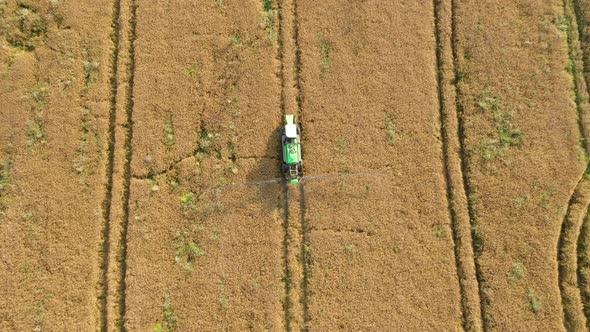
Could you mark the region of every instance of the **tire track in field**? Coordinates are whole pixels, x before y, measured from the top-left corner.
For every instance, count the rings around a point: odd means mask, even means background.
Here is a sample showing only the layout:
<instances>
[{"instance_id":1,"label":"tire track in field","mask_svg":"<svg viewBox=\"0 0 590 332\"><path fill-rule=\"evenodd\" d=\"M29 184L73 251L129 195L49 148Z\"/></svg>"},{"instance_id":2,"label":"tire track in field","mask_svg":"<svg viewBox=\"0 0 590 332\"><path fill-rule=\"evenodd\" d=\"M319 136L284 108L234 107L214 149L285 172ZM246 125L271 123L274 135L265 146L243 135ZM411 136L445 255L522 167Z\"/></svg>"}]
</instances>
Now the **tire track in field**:
<instances>
[{"instance_id":1,"label":"tire track in field","mask_svg":"<svg viewBox=\"0 0 590 332\"><path fill-rule=\"evenodd\" d=\"M103 210L103 218L102 241L99 254L100 260L100 274L99 278L100 292L99 296L100 316L100 327L101 331L107 331L109 315L108 308L108 297L109 289L108 276L110 253L110 240L111 236L110 232L112 200L113 179L115 152L115 137L117 104L118 74L120 39L121 28L120 24L121 4L120 0L114 0L113 5L112 30L112 36L113 50L111 62L111 75L110 79L111 91L109 110L107 152L107 163L105 196L102 204Z\"/></svg>"},{"instance_id":2,"label":"tire track in field","mask_svg":"<svg viewBox=\"0 0 590 332\"><path fill-rule=\"evenodd\" d=\"M588 256L588 246L590 242L590 205L586 213L586 215L580 229L580 233L577 244L577 268L578 286L582 300L583 310L586 320L586 328L590 330L590 279L587 272L590 267L590 259Z\"/></svg>"},{"instance_id":3,"label":"tire track in field","mask_svg":"<svg viewBox=\"0 0 590 332\"><path fill-rule=\"evenodd\" d=\"M456 269L461 298L462 323L465 331L478 331L482 329L481 310L476 273L473 263L474 256L470 233L470 226L467 198L460 193L464 187L461 169L461 157L458 152L459 148L459 135L457 121L456 101L453 99L454 87L452 83L454 72L451 50L453 45L448 32L451 28L451 9L447 0L433 0L436 47L437 72L440 126L442 141L443 169L446 187L448 213L450 217Z\"/></svg>"},{"instance_id":4,"label":"tire track in field","mask_svg":"<svg viewBox=\"0 0 590 332\"><path fill-rule=\"evenodd\" d=\"M309 301L310 297L309 280L311 276L311 267L313 259L312 257L309 237L310 227L306 217L305 186L303 182L299 182L299 196L300 204L299 211L300 215L301 243L301 248L300 257L303 273L301 285L301 301L303 318L302 327L302 331L309 331L309 324L311 320L309 309ZM293 0L293 37L295 50L295 84L297 92L296 97L297 108L301 133L301 142L305 141L303 102L304 102L304 93L301 74L302 70L302 64L300 42L299 25L298 0ZM305 144L302 144L302 155L305 155Z\"/></svg>"},{"instance_id":5,"label":"tire track in field","mask_svg":"<svg viewBox=\"0 0 590 332\"><path fill-rule=\"evenodd\" d=\"M131 0L130 5L131 9L129 43L129 79L125 107L127 120L125 144L124 186L123 201L123 216L120 245L121 245L119 262L120 266L120 282L118 291L120 296L119 309L119 330L126 331L125 325L126 305L126 290L127 286L126 282L127 262L127 239L129 219L130 203L130 187L132 176L131 163L133 152L132 146L133 132L134 87L135 69L136 58L135 54L135 43L137 36L137 5L136 0Z\"/></svg>"},{"instance_id":6,"label":"tire track in field","mask_svg":"<svg viewBox=\"0 0 590 332\"><path fill-rule=\"evenodd\" d=\"M576 273L578 286L582 300L583 310L586 321L586 328L590 330L590 276L587 271L590 269L590 258L588 255L588 246L590 242L590 206L589 204L585 216L578 233L578 238L576 247L577 265ZM577 70L578 76L578 81L585 85L585 90L582 86L580 92L584 94L584 99L578 98L581 101L585 101L585 105L579 109L582 115L587 116L587 113L590 109L589 101L590 97L590 84L588 74L590 71L590 44L589 37L586 32L586 26L585 13L580 0L563 0L571 4L574 13L572 19L575 19L577 30L577 36L579 56L581 58L582 70ZM587 154L590 154L590 149L589 134L586 130L590 129L586 126L585 129L584 141ZM582 127L586 124L586 117L580 120ZM590 163L589 163L586 170L585 176L589 175ZM581 79L579 73L583 73Z\"/></svg>"},{"instance_id":7,"label":"tire track in field","mask_svg":"<svg viewBox=\"0 0 590 332\"><path fill-rule=\"evenodd\" d=\"M455 260L461 296L463 328L468 331L468 305L465 301L465 288L462 281L463 279L461 276L465 274L462 263L460 259L460 254L458 244L459 240L459 233L457 230L457 218L455 209L453 205L454 197L451 175L449 167L448 141L450 140L446 125L447 119L444 111L445 107L443 80L444 76L441 34L440 1L434 0L433 2L435 26L436 56L437 74L437 90L439 102L439 113L443 161L443 171L445 179L448 212L450 217Z\"/></svg>"},{"instance_id":8,"label":"tire track in field","mask_svg":"<svg viewBox=\"0 0 590 332\"><path fill-rule=\"evenodd\" d=\"M303 322L302 331L309 331L309 325L311 318L309 311L309 301L310 295L309 284L309 280L311 276L311 267L313 260L310 247L310 238L309 240L310 227L306 217L305 187L303 182L299 183L300 194L300 212L301 234L301 242L302 240L300 257L303 271L302 286L302 292L301 296L303 316Z\"/></svg>"},{"instance_id":9,"label":"tire track in field","mask_svg":"<svg viewBox=\"0 0 590 332\"><path fill-rule=\"evenodd\" d=\"M565 0L566 15L570 15L570 21L574 21L576 29L569 28L573 35L577 34L574 39L576 48L574 49L577 53L577 62L573 72L579 76L573 78L581 85L578 90L577 101L585 103L578 106L580 129L582 132L583 141L587 156L590 155L590 127L586 125L588 120L587 113L590 108L589 102L590 90L590 85L588 73L590 72L590 65L589 42L586 30L586 22L585 18L589 14L584 12L588 6L584 7L580 0ZM582 302L582 308L586 321L586 329L590 328L590 277L587 272L590 267L590 259L588 256L588 243L590 243L590 201L587 205L586 213L577 233L578 237L576 244L576 270L577 284ZM590 167L589 163L583 178L587 178ZM581 62L581 66L577 64Z\"/></svg>"},{"instance_id":10,"label":"tire track in field","mask_svg":"<svg viewBox=\"0 0 590 332\"><path fill-rule=\"evenodd\" d=\"M290 241L291 239L289 221L290 217L289 208L289 190L288 183L284 182L282 186L282 191L280 199L283 210L283 249L284 287L285 297L283 305L284 315L284 327L287 332L293 331L291 324L293 307L292 300L292 283L293 277L290 265ZM287 113L287 100L286 82L289 81L287 74L285 51L285 37L284 24L283 20L287 19L283 13L284 5L284 0L278 0L278 36L278 54L280 62L281 104L281 108L283 119Z\"/></svg>"},{"instance_id":11,"label":"tire track in field","mask_svg":"<svg viewBox=\"0 0 590 332\"><path fill-rule=\"evenodd\" d=\"M581 292L578 256L580 233L590 202L590 182L585 174L582 175L568 201L566 213L562 222L557 246L558 282L562 302L564 325L567 331L582 330L587 324L587 320L584 314ZM583 70L582 52L580 47L582 30L578 30L578 17L574 3L569 0L563 0L563 6L564 14L568 22L567 37L567 43L570 62L573 66L571 71L575 96L579 130L581 138L581 146L587 157L589 152L587 128L585 124L584 107L588 99L586 81L579 75Z\"/></svg>"},{"instance_id":12,"label":"tire track in field","mask_svg":"<svg viewBox=\"0 0 590 332\"><path fill-rule=\"evenodd\" d=\"M480 316L477 320L481 321L481 328L485 331L489 329L489 323L486 311L489 298L485 291L486 280L482 273L479 261L479 256L481 253L481 246L478 245L478 240L480 236L477 229L477 215L471 199L474 192L469 176L469 162L466 150L465 135L465 127L464 108L462 104L463 98L460 81L460 69L458 43L458 0L450 0L451 32L452 63L454 76L452 85L455 91L455 107L454 111L456 115L458 143L458 153L461 164L459 170L462 181L462 190L465 196L468 216L470 227L470 239L465 242L470 242L471 250L473 254L473 261L479 301ZM461 189L457 188L457 192Z\"/></svg>"},{"instance_id":13,"label":"tire track in field","mask_svg":"<svg viewBox=\"0 0 590 332\"><path fill-rule=\"evenodd\" d=\"M284 217L285 235L284 249L285 261L285 274L287 278L286 292L288 307L285 308L285 326L287 331L299 329L307 332L309 323L308 299L309 293L308 289L309 267L309 259L308 233L309 229L305 220L305 209L304 184L300 182L297 193L286 181L283 188L283 203L286 210ZM303 94L301 78L301 53L299 43L299 25L297 5L297 0L279 0L279 52L281 63L281 104L283 116L287 114L295 114L301 128L302 142L304 135L302 113ZM299 200L299 204L289 204L289 200ZM300 249L299 253L294 252L296 248ZM294 224L296 220L300 225Z\"/></svg>"},{"instance_id":14,"label":"tire track in field","mask_svg":"<svg viewBox=\"0 0 590 332\"><path fill-rule=\"evenodd\" d=\"M580 228L587 213L588 205L590 202L590 197L588 193L590 183L585 178L584 174L577 184L569 199L565 216L562 222L557 248L558 274L558 283L561 296L564 319L564 325L567 331L583 330L586 324L583 312L582 301L580 296L580 292L577 269L577 257L578 241L580 233Z\"/></svg>"},{"instance_id":15,"label":"tire track in field","mask_svg":"<svg viewBox=\"0 0 590 332\"><path fill-rule=\"evenodd\" d=\"M290 245L289 245L291 237L289 227L289 220L290 216L289 209L289 192L288 183L283 183L281 198L282 203L283 213L283 251L284 277L283 277L285 297L283 305L284 315L284 323L285 331L289 332L292 331L291 321L292 313L292 282L293 278L289 262L290 254Z\"/></svg>"}]
</instances>

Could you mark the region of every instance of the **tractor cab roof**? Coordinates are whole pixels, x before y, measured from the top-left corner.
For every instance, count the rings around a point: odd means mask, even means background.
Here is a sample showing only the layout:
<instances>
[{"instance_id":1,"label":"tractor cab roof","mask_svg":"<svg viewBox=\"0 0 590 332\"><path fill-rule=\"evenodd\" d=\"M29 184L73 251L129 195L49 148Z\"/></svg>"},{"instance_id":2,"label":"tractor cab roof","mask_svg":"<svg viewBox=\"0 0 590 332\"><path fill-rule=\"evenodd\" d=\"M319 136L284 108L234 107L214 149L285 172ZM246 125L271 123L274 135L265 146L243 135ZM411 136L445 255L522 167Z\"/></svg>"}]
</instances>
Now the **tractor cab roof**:
<instances>
[{"instance_id":1,"label":"tractor cab roof","mask_svg":"<svg viewBox=\"0 0 590 332\"><path fill-rule=\"evenodd\" d=\"M287 138L297 138L297 126L294 124L288 124L286 125L285 126L285 134Z\"/></svg>"}]
</instances>

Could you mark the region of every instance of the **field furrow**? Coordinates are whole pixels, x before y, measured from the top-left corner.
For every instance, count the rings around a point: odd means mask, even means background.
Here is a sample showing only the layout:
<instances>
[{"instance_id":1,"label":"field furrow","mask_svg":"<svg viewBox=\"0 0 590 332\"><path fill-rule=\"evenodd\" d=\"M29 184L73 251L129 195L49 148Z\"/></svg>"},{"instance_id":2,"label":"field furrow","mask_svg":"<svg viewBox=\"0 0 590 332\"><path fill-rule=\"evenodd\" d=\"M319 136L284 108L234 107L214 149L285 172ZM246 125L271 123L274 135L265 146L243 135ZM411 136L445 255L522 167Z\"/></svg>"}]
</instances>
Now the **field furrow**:
<instances>
[{"instance_id":1,"label":"field furrow","mask_svg":"<svg viewBox=\"0 0 590 332\"><path fill-rule=\"evenodd\" d=\"M299 195L297 186L289 186L285 181L282 185L282 207L284 211L284 236L283 241L284 245L285 291L284 311L285 327L286 331L296 330L304 324L306 307L305 295L301 287L305 274L305 269L299 262L301 243L301 230L300 225L301 205L297 203ZM301 93L300 86L300 72L297 15L297 5L296 0L280 0L277 4L279 22L278 31L278 49L280 61L281 93L281 109L283 117L288 114L295 115L299 122Z\"/></svg>"},{"instance_id":2,"label":"field furrow","mask_svg":"<svg viewBox=\"0 0 590 332\"><path fill-rule=\"evenodd\" d=\"M467 198L465 174L463 173L464 149L457 105L457 93L455 84L457 75L454 59L455 41L454 26L455 22L453 0L434 0L437 37L437 57L441 130L443 144L444 168L452 227L455 250L455 257L461 293L464 329L468 331L480 331L483 327L481 301L479 290L478 269L474 257L474 249L471 234L470 208Z\"/></svg>"},{"instance_id":3,"label":"field furrow","mask_svg":"<svg viewBox=\"0 0 590 332\"><path fill-rule=\"evenodd\" d=\"M455 56L457 75L459 118L464 149L464 174L471 211L472 231L478 277L481 291L484 329L528 329L561 330L564 326L558 281L557 251L555 247L566 212L570 195L584 170L584 151L578 143L580 135L576 121L575 91L569 63L567 34L568 26L561 1L542 2L518 1L492 2L470 1L455 2Z\"/></svg>"},{"instance_id":4,"label":"field furrow","mask_svg":"<svg viewBox=\"0 0 590 332\"><path fill-rule=\"evenodd\" d=\"M564 221L561 228L560 237L558 244L558 257L559 267L558 274L564 314L564 322L566 330L571 331L583 330L586 324L586 320L584 316L577 271L578 247L578 243L581 227L586 216L590 202L590 182L583 178L575 188L570 200Z\"/></svg>"},{"instance_id":5,"label":"field furrow","mask_svg":"<svg viewBox=\"0 0 590 332\"><path fill-rule=\"evenodd\" d=\"M101 330L107 330L109 323L109 276L111 244L111 217L113 193L113 178L115 159L116 116L117 108L118 78L121 25L121 4L120 0L113 1L112 27L113 29L111 36L113 44L113 49L111 61L110 76L111 95L109 109L107 143L106 178L106 189L103 201L103 217L102 242L100 250L101 272L99 281L100 285L100 309L101 313L100 322Z\"/></svg>"},{"instance_id":6,"label":"field furrow","mask_svg":"<svg viewBox=\"0 0 590 332\"><path fill-rule=\"evenodd\" d=\"M103 258L106 262L103 267L106 274L107 285L105 285L103 290L106 303L103 309L103 321L102 330L118 330L124 327L125 301L123 289L124 285L124 270L125 258L124 252L126 241L124 230L126 221L125 206L125 198L128 193L125 171L128 166L128 155L126 149L130 129L128 111L128 105L131 92L131 85L133 72L132 67L131 47L133 42L132 25L134 10L133 3L129 0L120 0L115 2L118 13L118 20L112 24L116 32L114 36L115 52L116 57L113 61L113 67L111 81L113 89L112 93L110 121L113 129L110 145L112 155L110 160L111 174L110 192L107 192L106 200L110 198L110 203L103 204L105 211L108 215L106 221L106 233L104 246L108 246L103 254Z\"/></svg>"}]
</instances>

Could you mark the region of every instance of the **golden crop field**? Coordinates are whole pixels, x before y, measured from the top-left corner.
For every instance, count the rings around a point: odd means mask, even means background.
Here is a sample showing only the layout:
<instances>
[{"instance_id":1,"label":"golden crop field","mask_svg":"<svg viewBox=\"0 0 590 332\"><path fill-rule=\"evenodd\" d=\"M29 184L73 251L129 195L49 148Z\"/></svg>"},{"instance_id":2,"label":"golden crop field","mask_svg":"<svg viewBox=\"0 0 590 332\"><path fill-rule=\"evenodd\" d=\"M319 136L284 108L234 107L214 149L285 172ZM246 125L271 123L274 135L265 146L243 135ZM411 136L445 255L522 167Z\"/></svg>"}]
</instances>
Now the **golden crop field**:
<instances>
[{"instance_id":1,"label":"golden crop field","mask_svg":"<svg viewBox=\"0 0 590 332\"><path fill-rule=\"evenodd\" d=\"M431 1L189 0L0 0L0 331L586 331L590 326L590 2L579 0L435 0ZM294 115L300 129L304 171L297 184L284 180L281 130L286 115Z\"/></svg>"}]
</instances>

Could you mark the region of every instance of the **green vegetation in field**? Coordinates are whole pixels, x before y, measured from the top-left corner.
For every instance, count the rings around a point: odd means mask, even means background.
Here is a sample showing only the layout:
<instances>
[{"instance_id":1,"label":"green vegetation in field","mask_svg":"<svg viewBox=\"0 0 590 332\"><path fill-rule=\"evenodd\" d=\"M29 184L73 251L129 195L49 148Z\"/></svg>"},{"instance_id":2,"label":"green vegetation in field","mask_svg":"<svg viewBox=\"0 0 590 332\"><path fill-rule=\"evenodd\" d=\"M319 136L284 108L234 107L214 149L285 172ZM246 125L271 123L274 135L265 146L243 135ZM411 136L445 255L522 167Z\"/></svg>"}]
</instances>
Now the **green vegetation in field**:
<instances>
[{"instance_id":1,"label":"green vegetation in field","mask_svg":"<svg viewBox=\"0 0 590 332\"><path fill-rule=\"evenodd\" d=\"M47 105L48 104L49 92L49 85L46 83L37 83L31 90L29 94L33 101L36 108L39 109Z\"/></svg>"},{"instance_id":2,"label":"green vegetation in field","mask_svg":"<svg viewBox=\"0 0 590 332\"><path fill-rule=\"evenodd\" d=\"M232 46L239 47L243 44L241 44L240 34L238 33L230 35L230 43Z\"/></svg>"},{"instance_id":3,"label":"green vegetation in field","mask_svg":"<svg viewBox=\"0 0 590 332\"><path fill-rule=\"evenodd\" d=\"M571 84L571 99L577 106L577 121L578 125L582 130L581 115L582 110L579 105L584 103L587 101L581 99L579 81L580 80L579 73L583 69L577 70L576 65L576 59L583 57L578 54L577 48L573 46L572 35L574 30L569 19L564 15L557 18L556 23L558 29L560 30L567 40L568 50L568 62L565 70L570 74L572 79ZM588 165L589 157L585 147L585 139L582 134L579 139L579 159Z\"/></svg>"},{"instance_id":4,"label":"green vegetation in field","mask_svg":"<svg viewBox=\"0 0 590 332\"><path fill-rule=\"evenodd\" d=\"M529 305L530 310L536 313L540 311L542 306L541 305L540 299L537 297L532 289L528 289L527 294Z\"/></svg>"},{"instance_id":5,"label":"green vegetation in field","mask_svg":"<svg viewBox=\"0 0 590 332\"><path fill-rule=\"evenodd\" d=\"M346 256L347 262L350 263L352 262L354 256L355 246L354 244L346 244L344 248L344 249Z\"/></svg>"},{"instance_id":6,"label":"green vegetation in field","mask_svg":"<svg viewBox=\"0 0 590 332\"><path fill-rule=\"evenodd\" d=\"M197 150L197 154L200 153L204 155L206 155L210 154L212 145L212 134L209 134L203 126L197 143L198 147Z\"/></svg>"},{"instance_id":7,"label":"green vegetation in field","mask_svg":"<svg viewBox=\"0 0 590 332\"><path fill-rule=\"evenodd\" d=\"M218 9L222 7L223 3L223 0L215 0L215 5Z\"/></svg>"},{"instance_id":8,"label":"green vegetation in field","mask_svg":"<svg viewBox=\"0 0 590 332\"><path fill-rule=\"evenodd\" d=\"M231 163L229 166L229 172L234 175L238 174L239 170L238 165L238 159L236 151L237 140L236 129L235 125L232 121L229 125L229 139L227 145L229 156L230 161L231 159Z\"/></svg>"},{"instance_id":9,"label":"green vegetation in field","mask_svg":"<svg viewBox=\"0 0 590 332\"><path fill-rule=\"evenodd\" d=\"M475 225L472 230L473 239L474 253L477 256L481 255L482 251L483 253L485 243L485 239L483 233L480 231L478 229Z\"/></svg>"},{"instance_id":10,"label":"green vegetation in field","mask_svg":"<svg viewBox=\"0 0 590 332\"><path fill-rule=\"evenodd\" d=\"M47 36L48 29L47 22L44 15L40 12L40 10L29 4L29 1L22 1L17 1L16 7L11 15L6 15L5 11L7 7L5 5L2 10L3 14L0 18L0 24L3 34L8 46L22 51L31 52L38 46L44 42Z\"/></svg>"},{"instance_id":11,"label":"green vegetation in field","mask_svg":"<svg viewBox=\"0 0 590 332\"><path fill-rule=\"evenodd\" d=\"M173 119L173 115L169 114L166 120L164 127L164 142L166 146L171 147L175 144L175 132Z\"/></svg>"},{"instance_id":12,"label":"green vegetation in field","mask_svg":"<svg viewBox=\"0 0 590 332\"><path fill-rule=\"evenodd\" d=\"M156 323L153 327L153 332L172 332L176 331L177 322L177 318L175 314L174 309L172 305L170 297L166 295L162 309L162 318L161 322Z\"/></svg>"},{"instance_id":13,"label":"green vegetation in field","mask_svg":"<svg viewBox=\"0 0 590 332\"><path fill-rule=\"evenodd\" d=\"M49 300L53 299L53 293L46 292L41 300L37 304L33 309L34 315L34 327L33 331L43 331L44 329L45 319L47 314L47 310L46 305ZM36 290L36 292L41 292L41 290Z\"/></svg>"},{"instance_id":14,"label":"green vegetation in field","mask_svg":"<svg viewBox=\"0 0 590 332\"><path fill-rule=\"evenodd\" d=\"M528 195L524 195L524 196L517 197L514 201L515 205L516 208L520 210L527 203L529 198Z\"/></svg>"},{"instance_id":15,"label":"green vegetation in field","mask_svg":"<svg viewBox=\"0 0 590 332\"><path fill-rule=\"evenodd\" d=\"M548 209L550 206L550 202L553 195L554 191L553 189L549 189L542 192L541 193L540 202L540 206L546 209Z\"/></svg>"},{"instance_id":16,"label":"green vegetation in field","mask_svg":"<svg viewBox=\"0 0 590 332\"><path fill-rule=\"evenodd\" d=\"M90 139L92 135L94 135L96 144L98 144L98 137L95 129L93 128L91 120L91 110L84 108L82 111L81 130L79 146L77 150L78 155L74 162L74 168L80 177L81 184L86 184L86 178L90 175L94 173L93 167L96 166L89 159L88 153L89 151L89 145L92 143Z\"/></svg>"},{"instance_id":17,"label":"green vegetation in field","mask_svg":"<svg viewBox=\"0 0 590 332\"><path fill-rule=\"evenodd\" d=\"M321 60L321 69L322 77L323 77L329 72L331 65L331 57L330 59L331 48L330 44L326 37L322 34L318 34L318 40L320 52Z\"/></svg>"},{"instance_id":18,"label":"green vegetation in field","mask_svg":"<svg viewBox=\"0 0 590 332\"><path fill-rule=\"evenodd\" d=\"M204 121L201 121L201 124L197 134L198 135L197 144L197 148L195 151L195 155L198 161L202 161L205 157L215 153L219 160L221 157L221 149L218 142L219 135L210 133L206 127Z\"/></svg>"},{"instance_id":19,"label":"green vegetation in field","mask_svg":"<svg viewBox=\"0 0 590 332\"><path fill-rule=\"evenodd\" d=\"M400 250L400 248L399 244L395 241L394 242L392 245L392 252L395 254L399 254Z\"/></svg>"},{"instance_id":20,"label":"green vegetation in field","mask_svg":"<svg viewBox=\"0 0 590 332\"><path fill-rule=\"evenodd\" d=\"M155 177L149 179L151 186L150 190L151 190L152 194L153 193L159 192L160 188L158 181Z\"/></svg>"},{"instance_id":21,"label":"green vegetation in field","mask_svg":"<svg viewBox=\"0 0 590 332\"><path fill-rule=\"evenodd\" d=\"M573 74L575 69L575 64L572 58L569 58L568 61L568 63L566 67L566 71L571 74ZM578 98L574 97L574 101L575 100Z\"/></svg>"},{"instance_id":22,"label":"green vegetation in field","mask_svg":"<svg viewBox=\"0 0 590 332\"><path fill-rule=\"evenodd\" d=\"M1 160L0 161L0 215L2 214L5 209L4 201L3 196L9 185L9 171L12 163Z\"/></svg>"},{"instance_id":23,"label":"green vegetation in field","mask_svg":"<svg viewBox=\"0 0 590 332\"><path fill-rule=\"evenodd\" d=\"M507 278L511 281L516 281L520 280L524 278L526 273L526 269L522 263L516 262L517 263L513 263L508 273L507 274Z\"/></svg>"},{"instance_id":24,"label":"green vegetation in field","mask_svg":"<svg viewBox=\"0 0 590 332\"><path fill-rule=\"evenodd\" d=\"M87 157L86 155L86 151L88 144L88 138L90 135L90 123L88 119L88 115L91 111L85 108L82 112L82 121L80 139L80 143L77 150L78 156L74 161L74 167L82 179L83 184L84 180L88 174L87 175L86 162Z\"/></svg>"},{"instance_id":25,"label":"green vegetation in field","mask_svg":"<svg viewBox=\"0 0 590 332\"><path fill-rule=\"evenodd\" d=\"M235 150L236 141L235 136L236 135L232 135L232 136L228 142L228 147L229 157L232 162L232 163L236 164L233 166L236 166L234 170L234 168L232 168L232 172L237 175L237 158Z\"/></svg>"},{"instance_id":26,"label":"green vegetation in field","mask_svg":"<svg viewBox=\"0 0 590 332\"><path fill-rule=\"evenodd\" d=\"M92 87L95 82L96 78L96 74L98 73L99 67L99 63L96 61L84 61L83 65L84 75L84 90L88 90Z\"/></svg>"},{"instance_id":27,"label":"green vegetation in field","mask_svg":"<svg viewBox=\"0 0 590 332\"><path fill-rule=\"evenodd\" d=\"M218 301L219 308L222 310L226 310L229 306L229 299L225 291L224 283L222 280L218 285L219 290Z\"/></svg>"},{"instance_id":28,"label":"green vegetation in field","mask_svg":"<svg viewBox=\"0 0 590 332\"><path fill-rule=\"evenodd\" d=\"M81 46L81 55L83 60L82 67L84 75L83 80L84 86L81 92L81 96L84 97L93 86L95 84L99 70L100 63L96 60L100 58L100 55L96 49L91 41L84 39L80 42Z\"/></svg>"},{"instance_id":29,"label":"green vegetation in field","mask_svg":"<svg viewBox=\"0 0 590 332\"><path fill-rule=\"evenodd\" d=\"M9 170L10 164L11 163L0 160L0 194L8 187L9 183Z\"/></svg>"},{"instance_id":30,"label":"green vegetation in field","mask_svg":"<svg viewBox=\"0 0 590 332\"><path fill-rule=\"evenodd\" d=\"M31 147L39 143L42 144L46 143L45 137L45 133L43 124L39 119L34 119L28 122L28 126L26 134L28 138L27 143L27 147Z\"/></svg>"},{"instance_id":31,"label":"green vegetation in field","mask_svg":"<svg viewBox=\"0 0 590 332\"><path fill-rule=\"evenodd\" d=\"M459 70L456 73L456 75L453 81L453 84L457 84L463 80L464 78L465 80L466 75L465 73Z\"/></svg>"},{"instance_id":32,"label":"green vegetation in field","mask_svg":"<svg viewBox=\"0 0 590 332\"><path fill-rule=\"evenodd\" d=\"M32 100L33 104L33 109L36 114L32 119L28 121L26 134L27 138L27 146L31 147L39 143L43 144L46 143L44 125L43 121L41 119L42 109L48 104L49 94L49 85L46 83L42 83L38 81L29 92L29 96Z\"/></svg>"},{"instance_id":33,"label":"green vegetation in field","mask_svg":"<svg viewBox=\"0 0 590 332\"><path fill-rule=\"evenodd\" d=\"M273 7L272 0L262 0L263 14L262 23L269 36L269 40L271 44L276 40L277 34L275 26L275 22L277 15L277 11Z\"/></svg>"},{"instance_id":34,"label":"green vegetation in field","mask_svg":"<svg viewBox=\"0 0 590 332\"><path fill-rule=\"evenodd\" d=\"M441 225L439 225L435 227L435 234L437 238L443 238L446 234L446 232L443 226Z\"/></svg>"},{"instance_id":35,"label":"green vegetation in field","mask_svg":"<svg viewBox=\"0 0 590 332\"><path fill-rule=\"evenodd\" d=\"M311 278L312 274L313 257L312 254L311 249L308 244L304 243L301 247L301 259L303 263L305 276L303 277L308 279Z\"/></svg>"},{"instance_id":36,"label":"green vegetation in field","mask_svg":"<svg viewBox=\"0 0 590 332\"><path fill-rule=\"evenodd\" d=\"M196 211L197 207L197 199L196 195L192 192L187 192L180 196L180 198L181 208L183 212L192 212Z\"/></svg>"},{"instance_id":37,"label":"green vegetation in field","mask_svg":"<svg viewBox=\"0 0 590 332\"><path fill-rule=\"evenodd\" d=\"M389 141L390 145L394 145L396 141L397 133L397 131L394 125L391 113L387 112L385 114L385 127L387 135L388 143Z\"/></svg>"},{"instance_id":38,"label":"green vegetation in field","mask_svg":"<svg viewBox=\"0 0 590 332\"><path fill-rule=\"evenodd\" d=\"M495 159L503 155L508 148L513 147L520 147L524 140L524 132L517 128L516 129L512 123L512 111L503 110L503 108L498 97L491 96L491 91L487 88L483 90L482 96L478 103L479 108L486 112L491 112L494 120L497 133L497 137L488 137L484 139L482 151L483 159L487 161Z\"/></svg>"},{"instance_id":39,"label":"green vegetation in field","mask_svg":"<svg viewBox=\"0 0 590 332\"><path fill-rule=\"evenodd\" d=\"M194 77L201 66L200 63L196 62L184 69L184 75L188 77Z\"/></svg>"},{"instance_id":40,"label":"green vegetation in field","mask_svg":"<svg viewBox=\"0 0 590 332\"><path fill-rule=\"evenodd\" d=\"M180 184L180 182L177 175L175 174L169 174L168 179L168 184L170 191L174 192L178 187Z\"/></svg>"},{"instance_id":41,"label":"green vegetation in field","mask_svg":"<svg viewBox=\"0 0 590 332\"><path fill-rule=\"evenodd\" d=\"M19 264L18 268L21 273L23 273L25 280L28 280L31 276L34 271L33 267L28 263L21 263L23 264Z\"/></svg>"},{"instance_id":42,"label":"green vegetation in field","mask_svg":"<svg viewBox=\"0 0 590 332\"><path fill-rule=\"evenodd\" d=\"M556 26L560 32L561 31L563 33L568 33L570 27L570 23L566 16L564 15L560 15L555 21Z\"/></svg>"},{"instance_id":43,"label":"green vegetation in field","mask_svg":"<svg viewBox=\"0 0 590 332\"><path fill-rule=\"evenodd\" d=\"M56 24L58 28L62 28L63 24L64 17L62 13L60 12L59 7L64 0L50 0L49 3L49 7L47 13L48 13L48 17L51 17Z\"/></svg>"},{"instance_id":44,"label":"green vegetation in field","mask_svg":"<svg viewBox=\"0 0 590 332\"><path fill-rule=\"evenodd\" d=\"M16 58L17 58L19 51L12 50L8 50L6 53L6 54L3 59L3 63L5 63L6 64L8 68L12 68L12 67L14 64Z\"/></svg>"},{"instance_id":45,"label":"green vegetation in field","mask_svg":"<svg viewBox=\"0 0 590 332\"><path fill-rule=\"evenodd\" d=\"M338 139L336 146L336 150L337 150L339 154L344 155L346 152L348 148L347 143L344 137L343 136L339 136Z\"/></svg>"},{"instance_id":46,"label":"green vegetation in field","mask_svg":"<svg viewBox=\"0 0 590 332\"><path fill-rule=\"evenodd\" d=\"M231 119L228 124L227 141L227 150L229 158L232 162L226 166L226 175L237 174L238 172L238 167L236 150L237 140L237 132L235 123L240 120L238 118L240 114L239 109L239 86L237 82L233 82L229 87L225 89L225 94L224 98L228 101L224 105L223 111L231 114Z\"/></svg>"},{"instance_id":47,"label":"green vegetation in field","mask_svg":"<svg viewBox=\"0 0 590 332\"><path fill-rule=\"evenodd\" d=\"M189 231L186 229L181 229L177 234L176 245L175 262L181 266L184 270L190 273L194 270L195 264L197 259L205 255L205 251L201 247L199 243L189 238Z\"/></svg>"},{"instance_id":48,"label":"green vegetation in field","mask_svg":"<svg viewBox=\"0 0 590 332\"><path fill-rule=\"evenodd\" d=\"M482 96L478 102L478 105L482 110L487 111L499 111L500 107L500 103L498 98L490 96L491 91L487 88L486 87L483 91Z\"/></svg>"}]
</instances>

